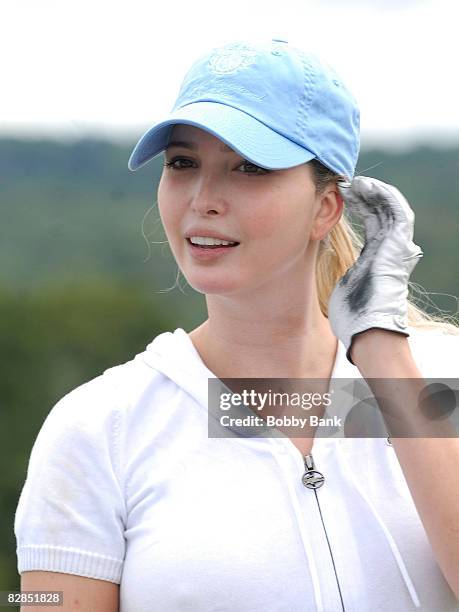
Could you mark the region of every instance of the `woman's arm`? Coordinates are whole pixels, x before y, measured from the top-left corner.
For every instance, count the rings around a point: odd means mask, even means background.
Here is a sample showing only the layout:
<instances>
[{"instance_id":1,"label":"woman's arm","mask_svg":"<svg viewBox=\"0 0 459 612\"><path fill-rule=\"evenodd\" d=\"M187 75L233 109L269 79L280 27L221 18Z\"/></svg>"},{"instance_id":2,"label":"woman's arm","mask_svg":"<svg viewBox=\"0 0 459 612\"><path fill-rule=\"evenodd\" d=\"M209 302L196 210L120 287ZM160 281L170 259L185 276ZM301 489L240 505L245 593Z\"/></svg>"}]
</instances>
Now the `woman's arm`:
<instances>
[{"instance_id":1,"label":"woman's arm","mask_svg":"<svg viewBox=\"0 0 459 612\"><path fill-rule=\"evenodd\" d=\"M414 502L443 575L459 600L459 440L453 426L445 421L429 419L424 406L420 407L420 394L427 385L414 360L407 338L408 282L411 273L423 254L419 246L413 242L415 216L407 200L395 187L369 177L355 177L350 185L340 187L341 195L350 209L362 218L365 228L365 244L357 260L340 280L330 296L328 311L330 323L335 334L345 345L348 359L356 366L371 388L393 440L393 446Z\"/></svg>"},{"instance_id":2,"label":"woman's arm","mask_svg":"<svg viewBox=\"0 0 459 612\"><path fill-rule=\"evenodd\" d=\"M21 574L21 591L63 591L64 600L63 605L57 608L61 612L83 611L88 612L119 612L119 585L111 582L62 573L42 571L31 571ZM41 606L21 606L21 612L42 612L52 607L40 605ZM51 609L56 610L56 605Z\"/></svg>"},{"instance_id":3,"label":"woman's arm","mask_svg":"<svg viewBox=\"0 0 459 612\"><path fill-rule=\"evenodd\" d=\"M399 334L381 329L371 329L355 336L351 349L352 359L378 399L382 413L390 415L389 419L396 416L397 425L410 437L391 437L396 454L418 512L441 570L453 592L459 600L459 440L452 425L445 422L428 420L419 409L418 401L419 393L426 384L413 358L407 338ZM396 378L405 379L398 385L394 382ZM380 398L388 400L386 406ZM431 437L436 434L444 437Z\"/></svg>"}]
</instances>

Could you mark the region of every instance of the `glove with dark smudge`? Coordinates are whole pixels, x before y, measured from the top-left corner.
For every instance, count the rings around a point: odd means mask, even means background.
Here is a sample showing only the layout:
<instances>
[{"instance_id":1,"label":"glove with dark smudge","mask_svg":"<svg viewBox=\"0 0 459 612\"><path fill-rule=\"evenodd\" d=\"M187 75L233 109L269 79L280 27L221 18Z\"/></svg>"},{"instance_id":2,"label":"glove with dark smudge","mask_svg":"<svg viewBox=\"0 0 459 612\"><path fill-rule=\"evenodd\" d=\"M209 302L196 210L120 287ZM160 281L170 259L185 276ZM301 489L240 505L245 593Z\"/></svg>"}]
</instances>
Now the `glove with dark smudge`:
<instances>
[{"instance_id":1,"label":"glove with dark smudge","mask_svg":"<svg viewBox=\"0 0 459 612\"><path fill-rule=\"evenodd\" d=\"M354 365L350 355L350 350L354 336L372 328L380 328L400 333L409 337L407 329L408 283L410 275L423 253L420 247L413 242L415 214L401 192L393 186L373 178L357 175L350 184L338 184L342 196L350 211L362 219L365 231L365 240L363 248L356 262L339 281L331 294L328 306L328 317L335 336L341 340L345 346L347 359Z\"/></svg>"}]
</instances>

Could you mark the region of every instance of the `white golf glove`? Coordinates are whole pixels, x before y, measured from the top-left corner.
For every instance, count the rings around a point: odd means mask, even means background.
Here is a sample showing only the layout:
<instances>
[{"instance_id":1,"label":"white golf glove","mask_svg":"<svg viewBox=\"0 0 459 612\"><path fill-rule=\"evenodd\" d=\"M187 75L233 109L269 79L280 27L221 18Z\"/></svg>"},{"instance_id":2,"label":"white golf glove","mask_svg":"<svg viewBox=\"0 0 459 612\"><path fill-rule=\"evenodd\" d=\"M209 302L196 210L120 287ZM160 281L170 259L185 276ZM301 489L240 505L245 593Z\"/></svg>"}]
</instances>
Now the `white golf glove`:
<instances>
[{"instance_id":1,"label":"white golf glove","mask_svg":"<svg viewBox=\"0 0 459 612\"><path fill-rule=\"evenodd\" d=\"M379 328L394 331L409 336L407 329L407 311L408 281L411 273L423 254L421 248L412 241L413 237L415 215L404 196L393 186L376 179L362 176L356 176L349 187L339 186L340 192L349 208L363 219L365 231L365 243L360 255L355 263L338 282L331 295L328 306L328 318L335 336L345 344L347 359L353 364L350 353L353 336L372 328Z\"/></svg>"}]
</instances>

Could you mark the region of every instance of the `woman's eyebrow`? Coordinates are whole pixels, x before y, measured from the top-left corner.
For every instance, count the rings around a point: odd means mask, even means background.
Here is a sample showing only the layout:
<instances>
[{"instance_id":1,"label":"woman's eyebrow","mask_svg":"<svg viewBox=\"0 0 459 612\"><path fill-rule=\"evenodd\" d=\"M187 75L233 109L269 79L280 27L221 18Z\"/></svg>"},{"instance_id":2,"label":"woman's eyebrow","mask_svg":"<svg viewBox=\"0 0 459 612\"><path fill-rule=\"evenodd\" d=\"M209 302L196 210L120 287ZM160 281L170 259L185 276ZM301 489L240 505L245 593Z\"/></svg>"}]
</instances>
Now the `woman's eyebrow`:
<instances>
[{"instance_id":1,"label":"woman's eyebrow","mask_svg":"<svg viewBox=\"0 0 459 612\"><path fill-rule=\"evenodd\" d=\"M180 141L170 141L166 147L165 151L166 150L171 147L179 147L186 148L192 150L197 150L197 146L194 142ZM234 153L234 150L225 144L221 144L220 151L224 153Z\"/></svg>"}]
</instances>

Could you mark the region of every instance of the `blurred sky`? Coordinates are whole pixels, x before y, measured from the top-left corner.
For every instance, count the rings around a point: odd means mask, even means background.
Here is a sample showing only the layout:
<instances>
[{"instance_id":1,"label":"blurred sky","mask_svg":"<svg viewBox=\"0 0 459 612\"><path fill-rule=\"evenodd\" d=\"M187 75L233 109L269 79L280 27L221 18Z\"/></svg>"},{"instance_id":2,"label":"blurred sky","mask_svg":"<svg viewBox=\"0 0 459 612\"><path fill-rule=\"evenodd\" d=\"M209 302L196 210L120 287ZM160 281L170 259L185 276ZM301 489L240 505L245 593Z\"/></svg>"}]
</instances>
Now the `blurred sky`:
<instances>
[{"instance_id":1,"label":"blurred sky","mask_svg":"<svg viewBox=\"0 0 459 612\"><path fill-rule=\"evenodd\" d=\"M315 51L334 67L357 98L361 109L362 146L376 144L398 148L409 147L417 142L459 144L458 43L459 2L455 0L250 0L158 0L3 0L1 4L0 49L2 82L0 104L0 135L52 135L59 138L78 138L92 134L122 140L135 140L152 123L167 114L174 101L184 74L194 60L214 46L245 37L266 38L285 38L297 46Z\"/></svg>"}]
</instances>

